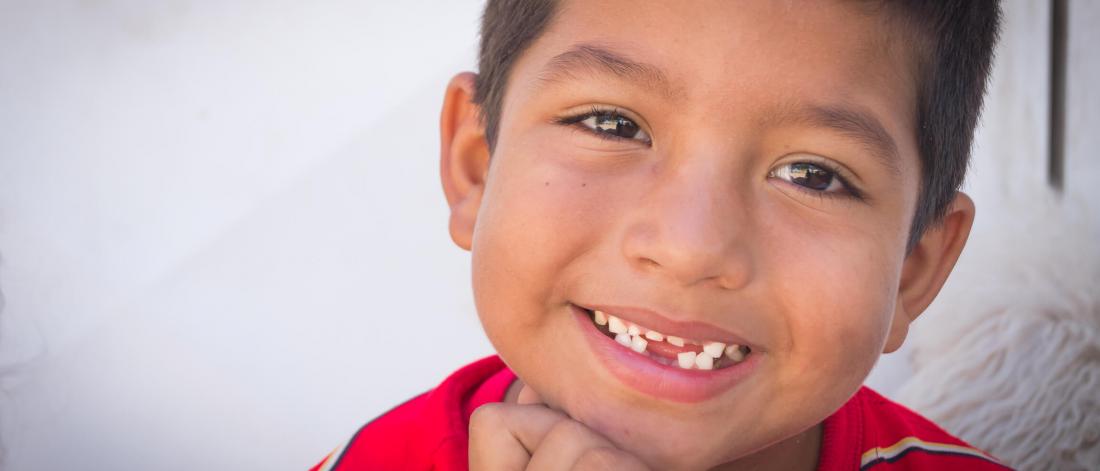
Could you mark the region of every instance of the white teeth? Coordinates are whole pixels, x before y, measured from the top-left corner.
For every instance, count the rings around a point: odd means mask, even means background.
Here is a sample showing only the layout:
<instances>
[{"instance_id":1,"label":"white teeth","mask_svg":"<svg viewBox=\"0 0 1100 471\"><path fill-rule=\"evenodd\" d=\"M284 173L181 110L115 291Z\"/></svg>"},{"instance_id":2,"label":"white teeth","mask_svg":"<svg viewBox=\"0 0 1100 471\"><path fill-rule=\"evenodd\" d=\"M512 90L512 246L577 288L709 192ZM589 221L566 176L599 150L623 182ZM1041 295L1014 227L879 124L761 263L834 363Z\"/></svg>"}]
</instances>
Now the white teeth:
<instances>
[{"instance_id":1,"label":"white teeth","mask_svg":"<svg viewBox=\"0 0 1100 471\"><path fill-rule=\"evenodd\" d=\"M611 333L616 334L627 334L628 329L625 323L620 319L614 316L608 316L608 328Z\"/></svg>"},{"instance_id":2,"label":"white teeth","mask_svg":"<svg viewBox=\"0 0 1100 471\"><path fill-rule=\"evenodd\" d=\"M739 362L743 360L745 355L741 350L739 345L734 344L725 348L724 352L726 356L736 362Z\"/></svg>"},{"instance_id":3,"label":"white teeth","mask_svg":"<svg viewBox=\"0 0 1100 471\"><path fill-rule=\"evenodd\" d=\"M643 332L641 327L596 309L593 313L594 322L598 325L606 326L613 335L616 342L638 353L646 353L650 341L659 342L663 341L678 347L683 347L689 343L693 345L702 345L702 352L682 352L677 354L677 363L680 368L687 369L712 370L716 360L724 355L735 362L743 361L746 355L739 344L727 345L721 342L696 342L650 330Z\"/></svg>"},{"instance_id":4,"label":"white teeth","mask_svg":"<svg viewBox=\"0 0 1100 471\"><path fill-rule=\"evenodd\" d=\"M624 333L619 333L615 338L616 342L626 347L630 348L632 343L631 338L628 334Z\"/></svg>"},{"instance_id":5,"label":"white teeth","mask_svg":"<svg viewBox=\"0 0 1100 471\"><path fill-rule=\"evenodd\" d=\"M691 369L695 364L697 354L694 352L688 351L690 352L682 352L677 355L678 364L680 368L685 369Z\"/></svg>"},{"instance_id":6,"label":"white teeth","mask_svg":"<svg viewBox=\"0 0 1100 471\"><path fill-rule=\"evenodd\" d=\"M597 325L603 326L608 324L608 316L601 311L597 310L594 313L594 320Z\"/></svg>"},{"instance_id":7,"label":"white teeth","mask_svg":"<svg viewBox=\"0 0 1100 471\"><path fill-rule=\"evenodd\" d=\"M713 364L714 358L707 354L700 354L695 357L695 364L698 369L705 370L710 370L713 368Z\"/></svg>"},{"instance_id":8,"label":"white teeth","mask_svg":"<svg viewBox=\"0 0 1100 471\"><path fill-rule=\"evenodd\" d=\"M703 351L713 358L717 358L721 357L726 346L725 344L718 342L711 342L704 345Z\"/></svg>"}]
</instances>

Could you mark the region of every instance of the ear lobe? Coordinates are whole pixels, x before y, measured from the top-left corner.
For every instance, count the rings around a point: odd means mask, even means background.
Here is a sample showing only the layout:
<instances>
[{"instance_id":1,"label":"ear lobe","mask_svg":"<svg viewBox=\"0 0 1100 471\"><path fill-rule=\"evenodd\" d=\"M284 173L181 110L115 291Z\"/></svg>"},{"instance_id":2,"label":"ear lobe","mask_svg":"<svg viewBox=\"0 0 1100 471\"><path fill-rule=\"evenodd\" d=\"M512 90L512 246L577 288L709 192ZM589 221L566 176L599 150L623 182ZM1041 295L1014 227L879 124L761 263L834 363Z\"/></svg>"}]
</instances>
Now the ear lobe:
<instances>
[{"instance_id":1,"label":"ear lobe","mask_svg":"<svg viewBox=\"0 0 1100 471\"><path fill-rule=\"evenodd\" d=\"M441 151L440 170L443 189L451 212L449 226L451 238L460 247L468 251L472 244L473 231L485 184L489 163L489 151L484 129L479 114L479 107L473 102L476 74L469 72L464 72L453 77L447 87L440 119Z\"/></svg>"},{"instance_id":2,"label":"ear lobe","mask_svg":"<svg viewBox=\"0 0 1100 471\"><path fill-rule=\"evenodd\" d=\"M928 229L907 257L903 265L895 311L884 352L888 353L899 349L908 333L909 324L919 316L929 306L941 289L955 265L968 239L975 215L975 207L973 202L963 191L957 193L941 223Z\"/></svg>"}]
</instances>

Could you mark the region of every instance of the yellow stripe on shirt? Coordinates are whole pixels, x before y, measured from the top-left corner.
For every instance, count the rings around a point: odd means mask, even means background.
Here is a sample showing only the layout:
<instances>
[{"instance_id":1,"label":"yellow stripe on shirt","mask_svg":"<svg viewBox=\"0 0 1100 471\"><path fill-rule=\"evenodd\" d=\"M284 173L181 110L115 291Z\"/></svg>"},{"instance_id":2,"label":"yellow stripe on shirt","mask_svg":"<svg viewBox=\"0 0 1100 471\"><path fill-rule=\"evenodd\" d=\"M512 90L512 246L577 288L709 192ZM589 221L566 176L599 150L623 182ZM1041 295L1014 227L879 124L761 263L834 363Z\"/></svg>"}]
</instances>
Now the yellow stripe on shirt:
<instances>
[{"instance_id":1,"label":"yellow stripe on shirt","mask_svg":"<svg viewBox=\"0 0 1100 471\"><path fill-rule=\"evenodd\" d=\"M889 461L911 450L917 449L935 453L946 453L971 456L991 461L997 463L995 459L979 450L969 447L945 443L928 442L912 436L908 436L888 447L875 447L862 454L860 468L864 468L881 461Z\"/></svg>"}]
</instances>

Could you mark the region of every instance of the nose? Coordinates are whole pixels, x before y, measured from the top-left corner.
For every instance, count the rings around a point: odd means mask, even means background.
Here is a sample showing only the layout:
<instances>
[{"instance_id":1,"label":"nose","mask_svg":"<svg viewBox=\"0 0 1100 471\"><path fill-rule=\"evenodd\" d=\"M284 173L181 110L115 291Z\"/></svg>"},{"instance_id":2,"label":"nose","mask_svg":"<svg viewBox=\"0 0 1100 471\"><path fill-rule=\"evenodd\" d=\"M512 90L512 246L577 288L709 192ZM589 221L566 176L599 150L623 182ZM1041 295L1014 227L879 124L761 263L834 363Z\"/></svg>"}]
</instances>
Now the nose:
<instances>
[{"instance_id":1,"label":"nose","mask_svg":"<svg viewBox=\"0 0 1100 471\"><path fill-rule=\"evenodd\" d=\"M636 207L623 236L622 253L635 270L667 277L684 286L707 284L730 290L741 288L752 278L753 267L751 237L753 224L747 178L745 184L737 185L738 180L727 168L720 169L703 164L689 164L655 171L654 183Z\"/></svg>"}]
</instances>

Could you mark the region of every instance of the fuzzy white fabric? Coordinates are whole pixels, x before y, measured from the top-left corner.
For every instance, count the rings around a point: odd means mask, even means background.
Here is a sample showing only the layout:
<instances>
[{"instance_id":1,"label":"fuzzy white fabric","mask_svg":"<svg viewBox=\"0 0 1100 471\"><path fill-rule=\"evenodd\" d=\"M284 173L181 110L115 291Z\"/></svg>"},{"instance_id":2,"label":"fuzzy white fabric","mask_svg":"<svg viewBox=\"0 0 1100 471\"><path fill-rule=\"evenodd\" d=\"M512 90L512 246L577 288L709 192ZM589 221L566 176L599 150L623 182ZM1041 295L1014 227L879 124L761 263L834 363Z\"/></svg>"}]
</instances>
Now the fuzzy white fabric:
<instances>
[{"instance_id":1,"label":"fuzzy white fabric","mask_svg":"<svg viewBox=\"0 0 1100 471\"><path fill-rule=\"evenodd\" d=\"M967 257L959 263L962 272L933 308L914 324L910 356L915 373L900 389L896 398L974 445L989 452L1011 466L1026 470L1100 469L1100 230L1078 211L1087 206L1050 202L1045 210L998 221L1013 220L1009 225L992 228L1001 237L982 237L1000 243L967 247Z\"/></svg>"}]
</instances>

